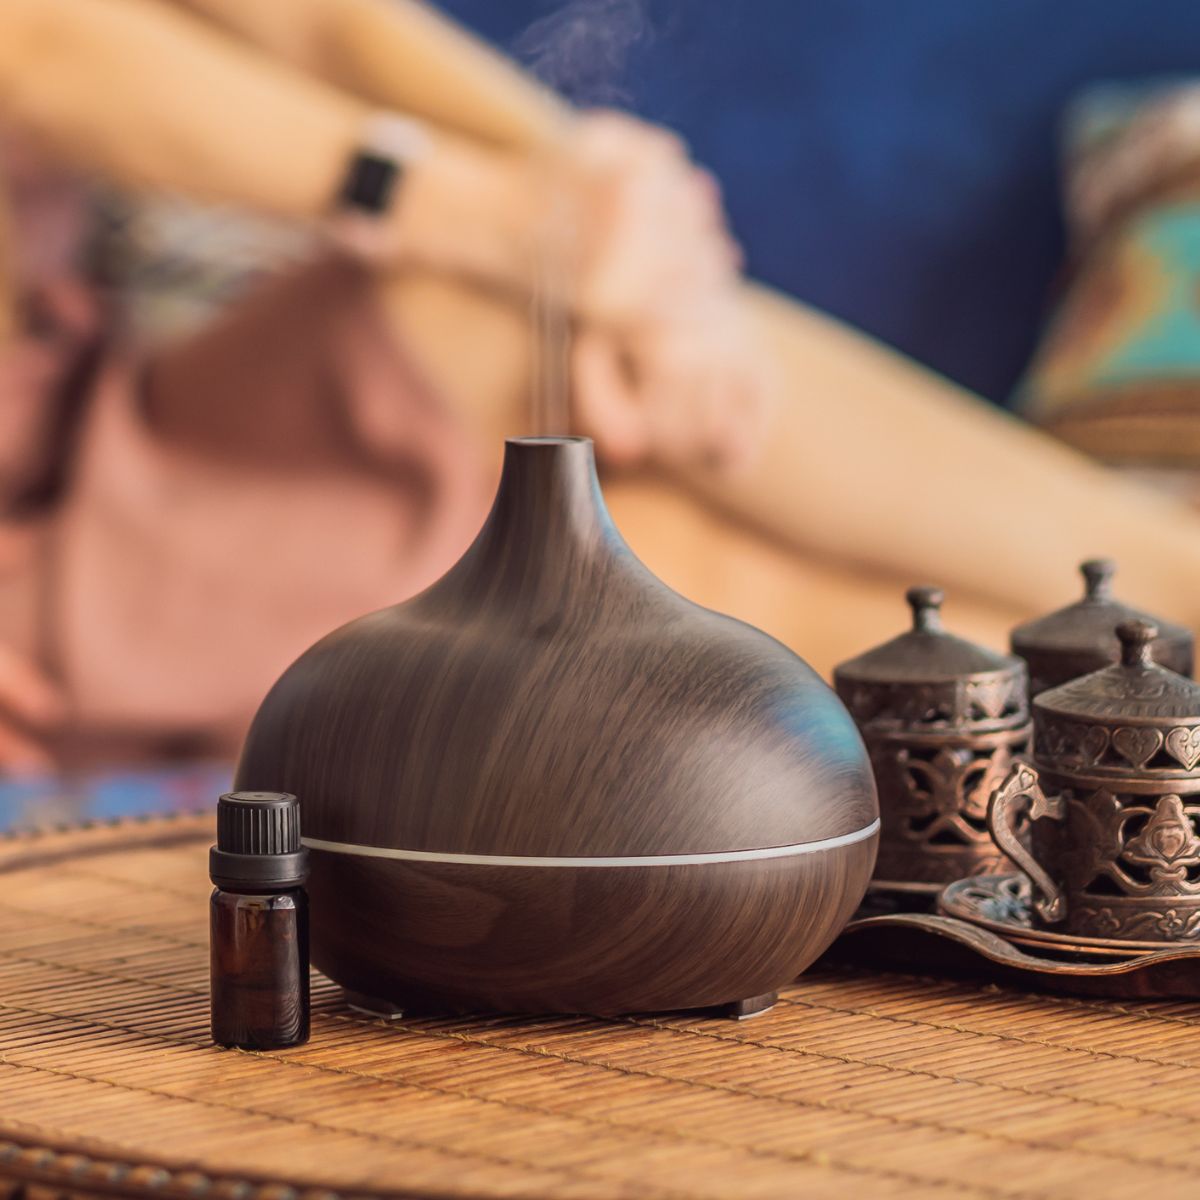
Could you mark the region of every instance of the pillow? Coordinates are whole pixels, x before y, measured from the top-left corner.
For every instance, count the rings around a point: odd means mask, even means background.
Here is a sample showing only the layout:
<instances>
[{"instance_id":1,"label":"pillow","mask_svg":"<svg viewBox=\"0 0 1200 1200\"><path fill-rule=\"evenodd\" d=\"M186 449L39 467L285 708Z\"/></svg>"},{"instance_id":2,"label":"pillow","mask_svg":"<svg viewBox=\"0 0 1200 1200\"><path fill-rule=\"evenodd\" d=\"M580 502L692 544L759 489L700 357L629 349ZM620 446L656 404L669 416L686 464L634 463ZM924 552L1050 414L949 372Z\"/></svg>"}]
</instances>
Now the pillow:
<instances>
[{"instance_id":1,"label":"pillow","mask_svg":"<svg viewBox=\"0 0 1200 1200\"><path fill-rule=\"evenodd\" d=\"M1173 83L1147 87L1109 85L1089 90L1069 112L1065 128L1066 215L1072 251L1057 307L1014 401L1018 411L1074 446L1109 463L1189 482L1200 463L1200 85Z\"/></svg>"}]
</instances>

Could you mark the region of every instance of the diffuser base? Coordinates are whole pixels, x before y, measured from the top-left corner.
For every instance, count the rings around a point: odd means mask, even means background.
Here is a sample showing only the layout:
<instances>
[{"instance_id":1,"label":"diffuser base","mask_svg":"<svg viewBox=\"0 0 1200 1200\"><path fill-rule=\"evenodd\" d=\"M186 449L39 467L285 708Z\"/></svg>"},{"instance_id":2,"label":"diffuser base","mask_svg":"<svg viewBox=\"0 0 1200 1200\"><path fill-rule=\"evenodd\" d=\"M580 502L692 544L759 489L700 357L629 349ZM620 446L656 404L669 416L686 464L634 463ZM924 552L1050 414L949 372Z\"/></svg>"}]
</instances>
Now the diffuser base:
<instances>
[{"instance_id":1,"label":"diffuser base","mask_svg":"<svg viewBox=\"0 0 1200 1200\"><path fill-rule=\"evenodd\" d=\"M346 1005L353 1010L372 1017L391 1020L399 1019L404 1016L405 1009L392 1001L366 995L347 989L343 989L343 995Z\"/></svg>"},{"instance_id":2,"label":"diffuser base","mask_svg":"<svg viewBox=\"0 0 1200 1200\"><path fill-rule=\"evenodd\" d=\"M343 997L346 1005L354 1011L376 1019L397 1020L403 1017L407 1010L393 1001L367 995L348 989L343 989ZM773 991L724 1005L720 1010L720 1015L741 1021L763 1015L774 1008L778 999L778 993Z\"/></svg>"},{"instance_id":3,"label":"diffuser base","mask_svg":"<svg viewBox=\"0 0 1200 1200\"><path fill-rule=\"evenodd\" d=\"M778 999L778 993L773 991L728 1004L724 1010L724 1015L737 1020L745 1020L762 1015L774 1008Z\"/></svg>"},{"instance_id":4,"label":"diffuser base","mask_svg":"<svg viewBox=\"0 0 1200 1200\"><path fill-rule=\"evenodd\" d=\"M726 1011L732 1003L747 1015L768 1003L747 1003L793 981L831 942L849 918L866 888L874 860L874 836L833 848L781 857L711 863L611 867L518 866L400 860L311 849L312 962L319 971L352 993L360 1006L389 1016L389 1006L370 1001L376 996L409 1013L587 1013L599 1016L693 1010Z\"/></svg>"}]
</instances>

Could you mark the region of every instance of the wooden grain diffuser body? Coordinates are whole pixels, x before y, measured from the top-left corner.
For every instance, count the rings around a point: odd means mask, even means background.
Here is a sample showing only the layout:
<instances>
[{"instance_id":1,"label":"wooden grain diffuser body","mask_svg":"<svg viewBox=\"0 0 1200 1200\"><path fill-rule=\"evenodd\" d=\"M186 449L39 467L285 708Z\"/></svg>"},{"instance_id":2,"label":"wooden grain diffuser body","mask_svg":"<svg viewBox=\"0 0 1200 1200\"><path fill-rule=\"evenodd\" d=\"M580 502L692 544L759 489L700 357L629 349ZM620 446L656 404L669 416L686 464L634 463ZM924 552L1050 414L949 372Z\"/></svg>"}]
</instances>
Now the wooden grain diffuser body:
<instances>
[{"instance_id":1,"label":"wooden grain diffuser body","mask_svg":"<svg viewBox=\"0 0 1200 1200\"><path fill-rule=\"evenodd\" d=\"M605 1013L726 1005L774 991L802 971L833 939L863 896L874 862L879 816L871 771L858 731L833 692L797 656L763 633L686 601L649 574L620 539L604 508L587 439L510 440L495 506L474 545L444 578L414 599L349 623L306 652L271 689L252 726L238 771L237 788L290 791L300 796L311 868L313 958L318 967L352 992L404 1006Z\"/></svg>"}]
</instances>

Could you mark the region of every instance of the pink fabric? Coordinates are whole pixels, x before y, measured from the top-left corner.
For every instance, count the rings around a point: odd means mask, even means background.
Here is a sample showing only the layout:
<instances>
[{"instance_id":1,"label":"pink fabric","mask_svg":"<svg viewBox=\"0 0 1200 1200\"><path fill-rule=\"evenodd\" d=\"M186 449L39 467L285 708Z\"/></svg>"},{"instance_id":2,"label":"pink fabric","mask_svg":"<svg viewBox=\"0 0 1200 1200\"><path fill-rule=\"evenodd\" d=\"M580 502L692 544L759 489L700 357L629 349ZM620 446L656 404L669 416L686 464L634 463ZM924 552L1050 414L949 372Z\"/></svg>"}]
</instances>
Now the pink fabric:
<instances>
[{"instance_id":1,"label":"pink fabric","mask_svg":"<svg viewBox=\"0 0 1200 1200\"><path fill-rule=\"evenodd\" d=\"M43 595L44 657L69 694L82 730L95 737L160 739L195 733L232 749L263 693L286 665L318 637L359 614L405 598L433 581L461 554L485 516L491 490L471 443L398 354L374 303L368 278L350 262L329 258L272 281L199 335L144 366L116 357L104 364L87 406L65 498L48 523L38 585Z\"/></svg>"}]
</instances>

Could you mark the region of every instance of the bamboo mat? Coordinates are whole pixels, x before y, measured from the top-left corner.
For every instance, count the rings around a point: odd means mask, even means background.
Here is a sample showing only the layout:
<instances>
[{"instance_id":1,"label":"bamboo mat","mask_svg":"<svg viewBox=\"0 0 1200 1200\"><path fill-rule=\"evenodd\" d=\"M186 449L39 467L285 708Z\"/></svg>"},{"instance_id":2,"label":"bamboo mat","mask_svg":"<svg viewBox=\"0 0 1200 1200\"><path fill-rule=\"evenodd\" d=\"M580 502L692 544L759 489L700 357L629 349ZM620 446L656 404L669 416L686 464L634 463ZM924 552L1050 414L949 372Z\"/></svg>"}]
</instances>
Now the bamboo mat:
<instances>
[{"instance_id":1,"label":"bamboo mat","mask_svg":"<svg viewBox=\"0 0 1200 1200\"><path fill-rule=\"evenodd\" d=\"M1164 1198L1200 1196L1200 1003L1106 1002L1028 996L983 985L839 969L814 972L787 991L773 1013L743 1024L710 1017L404 1019L388 1024L349 1013L331 984L316 980L312 1042L299 1050L264 1055L214 1049L207 1040L206 848L211 838L210 817L189 817L0 841L0 1194L28 1197L76 1194L280 1200L373 1194L454 1197L637 1198L1012 1197Z\"/></svg>"}]
</instances>

